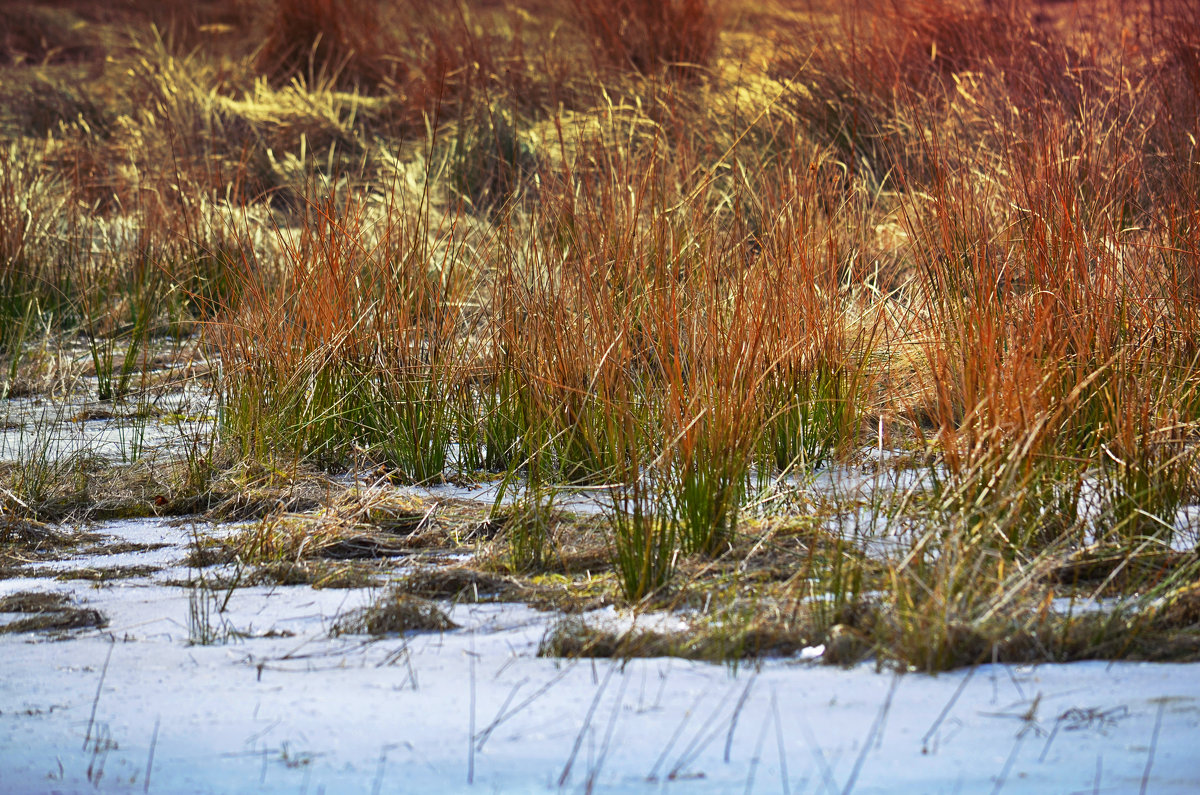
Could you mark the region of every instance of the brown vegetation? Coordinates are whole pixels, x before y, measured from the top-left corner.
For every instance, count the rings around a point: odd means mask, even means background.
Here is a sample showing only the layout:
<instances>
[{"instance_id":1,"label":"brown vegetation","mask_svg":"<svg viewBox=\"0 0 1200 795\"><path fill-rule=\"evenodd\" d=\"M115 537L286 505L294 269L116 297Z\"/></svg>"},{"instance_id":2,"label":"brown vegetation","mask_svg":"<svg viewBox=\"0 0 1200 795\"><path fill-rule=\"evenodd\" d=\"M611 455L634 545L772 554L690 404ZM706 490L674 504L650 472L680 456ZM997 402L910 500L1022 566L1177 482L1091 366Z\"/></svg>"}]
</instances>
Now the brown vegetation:
<instances>
[{"instance_id":1,"label":"brown vegetation","mask_svg":"<svg viewBox=\"0 0 1200 795\"><path fill-rule=\"evenodd\" d=\"M289 464L379 474L379 485L489 476L526 493L511 514L475 518L491 531L488 565L517 575L564 569L569 555L601 549L627 602L659 605L679 588L721 593L738 554L759 554L776 520L808 522L820 531L789 538L804 549L771 602L808 617L804 637L838 633L920 668L962 664L992 648L1023 658L1148 653L1127 631L1195 580L1200 386L1200 157L1200 18L1188 3L1106 4L1084 19L1064 4L935 2L786 7L673 2L557 0L527 4L281 0L256 4L231 27L214 2L172 28L132 3L82 29L50 26L79 8L12 6L0 80L0 351L5 387L49 382L29 377L34 338L83 337L98 398L111 402L135 393L153 345L198 333L216 365L205 379L219 401L219 430L192 450L176 488L237 510L228 486L285 478ZM245 511L269 518L240 540L244 558L295 564L317 552L383 557L420 547L424 516L409 536L379 542L374 506L328 503L325 512L298 518L249 501ZM30 458L5 480L5 510L34 520L64 515L53 500L86 477ZM1044 639L1061 629L1048 606L1062 594L1122 599L1110 624L1082 622L1056 647ZM605 543L571 545L582 526L557 519L555 494L590 489L605 504ZM864 461L879 475L847 496L809 486L823 466ZM1131 561L1114 577L1063 579L1081 559ZM878 620L851 627L838 610L876 592ZM903 455L917 487L888 488L887 454Z\"/></svg>"}]
</instances>

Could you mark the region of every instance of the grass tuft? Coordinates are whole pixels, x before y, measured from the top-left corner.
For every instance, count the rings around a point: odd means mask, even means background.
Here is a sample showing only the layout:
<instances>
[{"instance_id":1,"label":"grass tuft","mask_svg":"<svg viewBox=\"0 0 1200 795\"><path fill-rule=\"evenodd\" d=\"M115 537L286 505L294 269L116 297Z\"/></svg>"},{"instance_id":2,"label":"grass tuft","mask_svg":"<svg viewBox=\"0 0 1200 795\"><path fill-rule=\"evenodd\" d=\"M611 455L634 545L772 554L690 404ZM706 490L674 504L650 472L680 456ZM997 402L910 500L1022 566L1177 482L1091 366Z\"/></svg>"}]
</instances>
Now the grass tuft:
<instances>
[{"instance_id":1,"label":"grass tuft","mask_svg":"<svg viewBox=\"0 0 1200 795\"><path fill-rule=\"evenodd\" d=\"M382 635L421 631L432 631L443 632L458 628L436 604L402 592L393 591L387 593L370 606L353 612L339 619L331 630L331 635L358 634Z\"/></svg>"},{"instance_id":2,"label":"grass tuft","mask_svg":"<svg viewBox=\"0 0 1200 795\"><path fill-rule=\"evenodd\" d=\"M595 0L572 0L576 18L591 40L595 51L601 58L620 67L631 68L643 74L653 74L665 68L680 74L687 74L694 68L708 66L715 56L722 26L721 16L717 5L709 0L618 0L606 3Z\"/></svg>"}]
</instances>

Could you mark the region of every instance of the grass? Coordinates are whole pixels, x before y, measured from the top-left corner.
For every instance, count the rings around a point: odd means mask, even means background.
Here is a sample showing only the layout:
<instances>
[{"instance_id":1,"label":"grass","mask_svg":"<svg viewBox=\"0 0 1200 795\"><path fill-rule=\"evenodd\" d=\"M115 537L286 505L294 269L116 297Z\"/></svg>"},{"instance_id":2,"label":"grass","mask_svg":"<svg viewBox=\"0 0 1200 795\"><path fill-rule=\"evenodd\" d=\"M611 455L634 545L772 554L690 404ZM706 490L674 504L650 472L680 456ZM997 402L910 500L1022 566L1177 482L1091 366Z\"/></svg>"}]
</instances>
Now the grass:
<instances>
[{"instance_id":1,"label":"grass","mask_svg":"<svg viewBox=\"0 0 1200 795\"><path fill-rule=\"evenodd\" d=\"M72 606L65 595L26 591L11 594L0 599L0 613L14 613L20 616L0 627L0 634L45 631L61 632L84 628L102 628L108 625L107 618L97 610Z\"/></svg>"},{"instance_id":2,"label":"grass","mask_svg":"<svg viewBox=\"0 0 1200 795\"><path fill-rule=\"evenodd\" d=\"M601 3L594 0L572 0L575 18L590 38L595 55L620 67L631 68L643 74L650 74L665 68L678 73L709 65L717 50L722 20L717 5L706 0L669 0L662 2L647 0L620 0L615 3Z\"/></svg>"},{"instance_id":3,"label":"grass","mask_svg":"<svg viewBox=\"0 0 1200 795\"><path fill-rule=\"evenodd\" d=\"M370 606L350 613L340 619L331 630L331 635L358 634L383 635L416 631L435 631L442 632L455 629L459 626L451 621L435 603L400 592L388 592Z\"/></svg>"},{"instance_id":4,"label":"grass","mask_svg":"<svg viewBox=\"0 0 1200 795\"><path fill-rule=\"evenodd\" d=\"M724 630L662 632L651 630L614 631L592 627L577 618L567 618L551 628L539 647L538 655L549 657L609 657L624 658L669 656L717 662L769 656L788 656L801 651L806 645L804 636L786 626L765 626L748 623Z\"/></svg>"},{"instance_id":5,"label":"grass","mask_svg":"<svg viewBox=\"0 0 1200 795\"><path fill-rule=\"evenodd\" d=\"M214 394L213 426L178 424L180 441L164 458L132 439L120 471L51 456L48 418L5 470L1 505L14 526L116 510L171 512L204 511L259 521L219 550L279 582L350 582L373 573L344 561L464 547L521 584L501 591L550 602L616 601L639 608L702 609L712 628L691 655L732 658L821 641L840 662L865 656L929 670L1000 659L1190 656L1195 627L1183 619L1195 571L1200 340L1197 14L1183 2L1107 5L1081 26L1066 7L958 2L818 5L796 10L737 3L548 0L517 9L482 3L264 1L236 9L218 3L171 20L132 8L101 18L85 7L6 9L0 86L0 381L5 400L88 395L120 409L181 386ZM401 505L394 486L497 480L494 509ZM687 639L598 639L558 643L566 650L676 649ZM575 494L595 495L603 515L585 521L559 510ZM1104 599L1103 618L1058 610L1056 604ZM1115 561L1099 582L1065 577ZM375 484L336 488L314 472ZM10 532L3 542L16 549L37 534Z\"/></svg>"},{"instance_id":6,"label":"grass","mask_svg":"<svg viewBox=\"0 0 1200 795\"><path fill-rule=\"evenodd\" d=\"M107 619L97 610L85 608L68 608L60 610L39 613L17 619L0 627L0 634L42 631L50 631L60 633L77 629L104 628L107 624Z\"/></svg>"}]
</instances>

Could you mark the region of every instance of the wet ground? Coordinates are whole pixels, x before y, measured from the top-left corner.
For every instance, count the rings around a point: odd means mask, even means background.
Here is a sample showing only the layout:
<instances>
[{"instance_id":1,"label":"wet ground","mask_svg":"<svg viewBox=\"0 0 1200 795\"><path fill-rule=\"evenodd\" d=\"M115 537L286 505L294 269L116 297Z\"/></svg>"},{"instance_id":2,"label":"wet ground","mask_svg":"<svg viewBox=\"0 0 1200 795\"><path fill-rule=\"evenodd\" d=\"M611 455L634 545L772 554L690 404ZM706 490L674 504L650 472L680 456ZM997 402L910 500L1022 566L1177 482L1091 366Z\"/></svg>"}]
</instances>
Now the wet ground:
<instances>
[{"instance_id":1,"label":"wet ground","mask_svg":"<svg viewBox=\"0 0 1200 795\"><path fill-rule=\"evenodd\" d=\"M569 661L537 657L540 642L560 616L516 604L439 604L457 629L374 636L334 632L340 621L379 595L379 588L315 589L307 585L222 587L217 569L195 570L186 564L193 538L237 529L176 520L135 520L88 526L89 542L0 583L0 630L32 616L50 616L44 626L0 634L0 758L6 792L158 791L163 792L533 791L658 792L1193 792L1200 782L1200 757L1193 742L1200 724L1200 678L1197 666L1128 663L982 667L935 676L877 671L871 663L845 669L813 663L819 651L737 667L669 659ZM622 626L680 620L601 609L588 620ZM71 610L86 614L74 624L59 619Z\"/></svg>"}]
</instances>

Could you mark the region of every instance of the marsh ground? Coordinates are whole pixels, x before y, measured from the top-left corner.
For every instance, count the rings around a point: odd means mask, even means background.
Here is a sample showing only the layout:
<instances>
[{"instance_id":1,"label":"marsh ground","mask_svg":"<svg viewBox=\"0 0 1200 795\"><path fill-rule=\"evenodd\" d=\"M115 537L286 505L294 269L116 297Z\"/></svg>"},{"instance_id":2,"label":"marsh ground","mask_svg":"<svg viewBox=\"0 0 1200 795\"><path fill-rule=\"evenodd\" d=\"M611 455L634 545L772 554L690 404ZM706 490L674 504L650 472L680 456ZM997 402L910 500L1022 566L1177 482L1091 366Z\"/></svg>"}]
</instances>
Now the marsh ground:
<instances>
[{"instance_id":1,"label":"marsh ground","mask_svg":"<svg viewBox=\"0 0 1200 795\"><path fill-rule=\"evenodd\" d=\"M879 669L871 662L847 668L819 664L820 647L731 666L666 657L560 659L539 653L565 616L508 602L437 602L455 627L377 636L338 633L335 627L377 601L382 586L314 589L307 585L221 585L213 572L208 587L182 584L198 574L186 561L196 533L214 532L204 524L125 519L98 525L91 547L2 583L0 632L28 615L57 616L65 609L96 611L104 626L55 623L3 637L5 675L0 686L0 732L8 792L163 791L553 791L582 789L598 792L856 791L1191 792L1198 772L1193 739L1200 717L1200 691L1193 664L1103 663L980 666L932 676ZM659 612L636 616L608 606L573 618L612 632L679 630L689 617ZM73 572L124 571L141 566L133 575L78 579ZM395 568L397 579L431 562L408 562Z\"/></svg>"},{"instance_id":2,"label":"marsh ground","mask_svg":"<svg viewBox=\"0 0 1200 795\"><path fill-rule=\"evenodd\" d=\"M1178 740L1196 725L1189 669L1200 652L1200 345L1200 127L1200 19L1190 3L740 3L549 0L519 4L292 0L98 5L64 0L0 7L0 572L6 669L3 716L24 787L143 786L146 767L167 788L393 785L395 759L450 789L465 782L464 763L494 786L642 787L669 765L682 787L868 790L903 772L933 789L1185 789L1198 767ZM168 729L177 718L235 771L221 780ZM564 678L485 740L479 726L561 674ZM236 711L253 697L275 710L279 737ZM113 654L103 678L67 659ZM816 698L821 688L873 691L870 700ZM377 690L397 697L393 732ZM463 681L474 682L475 709L462 707ZM680 726L677 741L635 741ZM362 721L337 707L362 703Z\"/></svg>"}]
</instances>

